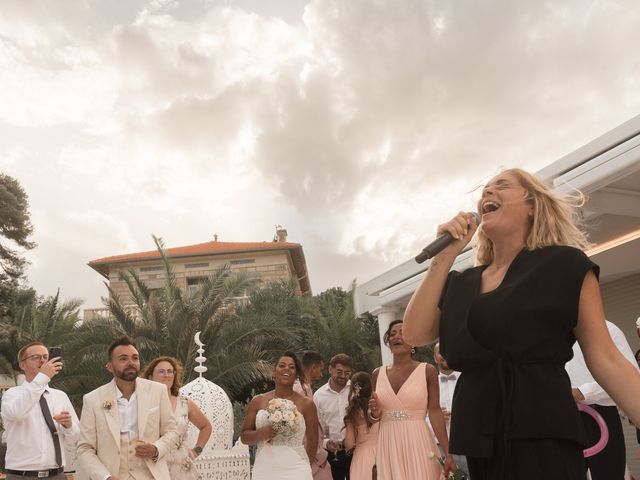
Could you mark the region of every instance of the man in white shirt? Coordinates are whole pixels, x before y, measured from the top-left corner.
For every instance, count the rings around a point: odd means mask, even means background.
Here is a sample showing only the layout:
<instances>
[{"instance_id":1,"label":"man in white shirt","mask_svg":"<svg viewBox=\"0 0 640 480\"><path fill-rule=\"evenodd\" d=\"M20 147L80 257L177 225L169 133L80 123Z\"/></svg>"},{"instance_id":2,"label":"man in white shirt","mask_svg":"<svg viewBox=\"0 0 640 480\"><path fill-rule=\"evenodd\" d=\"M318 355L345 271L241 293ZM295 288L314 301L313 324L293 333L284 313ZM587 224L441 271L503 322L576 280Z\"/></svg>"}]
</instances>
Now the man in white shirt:
<instances>
[{"instance_id":1,"label":"man in white shirt","mask_svg":"<svg viewBox=\"0 0 640 480\"><path fill-rule=\"evenodd\" d=\"M318 410L319 422L325 435L324 446L328 452L333 480L339 480L349 479L349 472L351 456L347 454L344 448L344 418L348 404L349 382L353 367L353 362L350 356L341 353L332 357L329 363L330 380L314 393L314 401Z\"/></svg>"},{"instance_id":2,"label":"man in white shirt","mask_svg":"<svg viewBox=\"0 0 640 480\"><path fill-rule=\"evenodd\" d=\"M444 358L440 353L439 342L434 347L434 359L438 367L439 373L439 382L440 404L445 420L447 432L447 436L449 436L452 411L452 401L454 392L460 373L451 369ZM456 466L468 476L468 467L465 455L453 455ZM429 421L428 426L433 430Z\"/></svg>"},{"instance_id":3,"label":"man in white shirt","mask_svg":"<svg viewBox=\"0 0 640 480\"><path fill-rule=\"evenodd\" d=\"M140 358L134 343L125 336L114 341L109 348L107 368L115 379L84 396L81 424L81 437L78 446L78 461L91 480L171 480L165 458L178 441L170 402L166 388L163 384L139 378Z\"/></svg>"},{"instance_id":4,"label":"man in white shirt","mask_svg":"<svg viewBox=\"0 0 640 480\"><path fill-rule=\"evenodd\" d=\"M624 435L620 417L615 403L594 379L588 369L584 360L583 354L577 342L573 346L574 357L565 367L571 382L574 399L578 402L590 405L602 416L609 430L609 441L601 452L585 459L591 474L592 480L623 480L625 476L626 452ZM634 355L622 331L613 323L606 321L607 328L615 345L630 363L638 368ZM591 446L600 439L600 432L596 422L588 415L581 412Z\"/></svg>"},{"instance_id":5,"label":"man in white shirt","mask_svg":"<svg viewBox=\"0 0 640 480\"><path fill-rule=\"evenodd\" d=\"M62 391L49 387L48 383L62 368L61 357L49 358L47 347L40 342L32 342L18 351L19 365L25 376L25 381L22 385L10 388L2 397L1 412L6 432L7 446L5 465L7 473L7 480L14 480L27 477L36 477L60 480L64 479L65 451L65 443L75 444L79 431L79 422L68 396Z\"/></svg>"}]
</instances>

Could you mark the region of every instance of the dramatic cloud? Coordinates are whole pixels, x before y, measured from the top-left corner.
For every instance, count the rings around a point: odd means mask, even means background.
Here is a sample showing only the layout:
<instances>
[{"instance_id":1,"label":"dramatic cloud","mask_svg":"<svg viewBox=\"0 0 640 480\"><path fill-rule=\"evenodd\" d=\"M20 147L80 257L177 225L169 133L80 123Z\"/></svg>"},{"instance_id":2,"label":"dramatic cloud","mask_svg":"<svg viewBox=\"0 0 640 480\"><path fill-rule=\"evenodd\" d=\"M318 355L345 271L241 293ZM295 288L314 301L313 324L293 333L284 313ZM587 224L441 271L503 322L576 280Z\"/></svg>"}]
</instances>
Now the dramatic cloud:
<instances>
[{"instance_id":1,"label":"dramatic cloud","mask_svg":"<svg viewBox=\"0 0 640 480\"><path fill-rule=\"evenodd\" d=\"M263 0L130 0L124 3L101 0L37 1L7 0L0 21L0 169L19 179L29 194L39 247L31 253L30 281L43 293L52 293L60 285L64 297L79 296L95 307L104 291L99 276L85 266L93 258L151 248L150 234L162 235L169 246L203 242L216 233L226 241L269 240L277 223L287 226L291 240L304 244L314 291L365 280L410 257L430 238L437 224L460 209L472 209L479 185L504 165L539 169L638 113L640 106L639 8L632 0L552 3L505 0L479 1Z\"/></svg>"}]
</instances>

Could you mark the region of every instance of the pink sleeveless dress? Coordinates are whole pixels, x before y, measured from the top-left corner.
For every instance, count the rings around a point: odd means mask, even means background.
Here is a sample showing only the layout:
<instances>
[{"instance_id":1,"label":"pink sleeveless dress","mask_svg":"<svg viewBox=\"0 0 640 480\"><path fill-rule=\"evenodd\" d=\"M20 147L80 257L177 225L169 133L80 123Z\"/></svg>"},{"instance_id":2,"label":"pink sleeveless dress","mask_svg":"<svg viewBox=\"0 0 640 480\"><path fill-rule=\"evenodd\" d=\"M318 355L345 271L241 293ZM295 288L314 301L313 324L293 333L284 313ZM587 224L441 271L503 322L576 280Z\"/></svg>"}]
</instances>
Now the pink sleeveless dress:
<instances>
[{"instance_id":1,"label":"pink sleeveless dress","mask_svg":"<svg viewBox=\"0 0 640 480\"><path fill-rule=\"evenodd\" d=\"M369 430L366 423L357 426L356 444L350 466L350 480L372 480L372 469L376 462L376 450L379 424L375 422Z\"/></svg>"},{"instance_id":2,"label":"pink sleeveless dress","mask_svg":"<svg viewBox=\"0 0 640 480\"><path fill-rule=\"evenodd\" d=\"M389 383L385 366L380 368L376 386L376 392L382 412L380 422L376 458L378 480L438 480L442 471L437 458L439 451L434 438L425 421L427 406L426 364L421 363L414 370L396 394Z\"/></svg>"}]
</instances>

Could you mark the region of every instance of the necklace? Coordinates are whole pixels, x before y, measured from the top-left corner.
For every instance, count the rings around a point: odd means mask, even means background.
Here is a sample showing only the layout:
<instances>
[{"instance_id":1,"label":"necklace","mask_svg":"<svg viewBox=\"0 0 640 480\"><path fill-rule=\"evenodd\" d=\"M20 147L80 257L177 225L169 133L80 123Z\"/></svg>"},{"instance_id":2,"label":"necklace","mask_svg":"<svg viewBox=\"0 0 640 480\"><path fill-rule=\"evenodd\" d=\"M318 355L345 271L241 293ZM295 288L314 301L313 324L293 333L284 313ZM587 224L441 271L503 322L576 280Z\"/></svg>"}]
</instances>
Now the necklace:
<instances>
[{"instance_id":1,"label":"necklace","mask_svg":"<svg viewBox=\"0 0 640 480\"><path fill-rule=\"evenodd\" d=\"M291 393L292 394L287 397L284 397L278 396L274 389L274 398L285 399L285 400L289 400L295 395L295 391Z\"/></svg>"}]
</instances>

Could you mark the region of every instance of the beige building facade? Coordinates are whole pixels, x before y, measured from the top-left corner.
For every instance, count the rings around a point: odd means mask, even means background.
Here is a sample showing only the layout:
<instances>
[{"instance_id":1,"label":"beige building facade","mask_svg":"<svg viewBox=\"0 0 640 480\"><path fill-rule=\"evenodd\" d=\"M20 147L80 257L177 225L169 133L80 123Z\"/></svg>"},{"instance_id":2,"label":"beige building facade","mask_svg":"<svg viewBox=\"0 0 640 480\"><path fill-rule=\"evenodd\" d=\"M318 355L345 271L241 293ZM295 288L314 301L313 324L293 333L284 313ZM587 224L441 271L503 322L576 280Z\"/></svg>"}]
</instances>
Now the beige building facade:
<instances>
[{"instance_id":1,"label":"beige building facade","mask_svg":"<svg viewBox=\"0 0 640 480\"><path fill-rule=\"evenodd\" d=\"M304 254L301 244L286 242L286 230L279 230L273 242L220 242L216 240L199 244L165 249L165 253L171 260L178 285L183 291L193 292L209 275L227 264L233 272L245 273L257 279L261 285L279 281L294 280L298 296L311 295L311 288ZM134 304L126 283L119 278L119 272L132 268L150 289L162 289L165 279L163 263L158 250L105 257L91 261L88 265L102 275L108 282L111 289L119 298L124 305ZM106 308L84 310L84 319L88 320L109 314Z\"/></svg>"}]
</instances>

